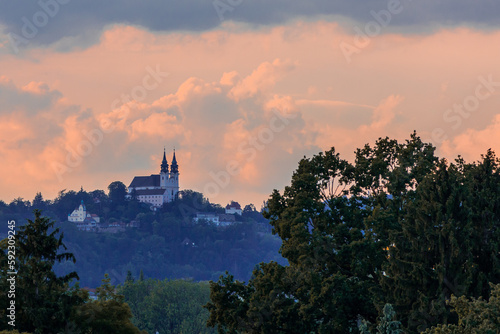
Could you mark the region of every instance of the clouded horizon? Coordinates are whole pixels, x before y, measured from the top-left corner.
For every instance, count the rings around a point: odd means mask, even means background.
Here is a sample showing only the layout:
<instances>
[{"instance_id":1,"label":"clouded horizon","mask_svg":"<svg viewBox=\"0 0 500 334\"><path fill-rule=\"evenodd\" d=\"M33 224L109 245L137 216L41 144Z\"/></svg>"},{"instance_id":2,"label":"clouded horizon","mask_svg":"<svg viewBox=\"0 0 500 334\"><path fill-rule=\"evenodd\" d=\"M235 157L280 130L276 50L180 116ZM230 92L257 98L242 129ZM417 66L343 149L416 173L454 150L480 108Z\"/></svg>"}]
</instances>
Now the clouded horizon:
<instances>
[{"instance_id":1,"label":"clouded horizon","mask_svg":"<svg viewBox=\"0 0 500 334\"><path fill-rule=\"evenodd\" d=\"M0 171L4 176L0 181L0 199L8 202L19 196L30 201L39 190L46 198L53 199L60 190L106 189L109 183L118 180L128 185L134 176L158 173L164 146L170 163L174 146L180 168L180 188L201 191L212 201L224 205L231 200L259 206L275 188L284 189L302 156L311 156L334 146L344 158L351 160L355 149L385 136L405 141L414 130L425 140L437 146L437 155L452 159L460 154L470 161L478 160L490 147L499 152L500 122L500 70L498 66L500 26L495 14L500 12L500 3L489 1L361 1L354 3L335 1L289 2L237 1L139 2L44 0L30 3L0 1Z\"/></svg>"}]
</instances>

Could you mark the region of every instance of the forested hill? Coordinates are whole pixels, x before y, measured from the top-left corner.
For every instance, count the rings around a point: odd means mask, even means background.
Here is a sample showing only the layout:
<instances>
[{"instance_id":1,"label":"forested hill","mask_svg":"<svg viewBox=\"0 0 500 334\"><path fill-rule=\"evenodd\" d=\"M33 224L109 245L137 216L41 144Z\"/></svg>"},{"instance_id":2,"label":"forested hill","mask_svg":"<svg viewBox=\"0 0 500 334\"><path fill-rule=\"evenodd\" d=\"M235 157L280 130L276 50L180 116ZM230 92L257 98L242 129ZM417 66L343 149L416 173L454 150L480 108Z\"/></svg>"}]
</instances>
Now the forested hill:
<instances>
[{"instance_id":1,"label":"forested hill","mask_svg":"<svg viewBox=\"0 0 500 334\"><path fill-rule=\"evenodd\" d=\"M276 261L282 263L287 262L277 253L282 241L271 234L270 226L253 205L247 205L234 224L226 227L218 227L206 222L193 223L192 219L196 212L224 213L220 205L210 203L202 194L189 190L180 192L179 199L154 212L144 205L134 200L127 200L119 187L112 183L107 193L101 190L87 192L82 189L78 192L72 191L61 191L55 200L44 200L41 194L37 194L33 201L28 201L18 198L8 204L0 201L0 220L5 221L14 219L20 225L33 215L33 209L41 209L43 215L52 218L64 234L63 242L76 257L76 263L68 262L55 265L55 271L60 274L76 270L80 278L80 286L96 287L100 285L105 273L109 273L112 283L117 284L124 282L128 270L137 278L142 270L145 278L191 278L195 280L215 280L228 269L239 280L248 280L255 266L261 262ZM140 226L136 228L131 227L117 233L101 233L79 231L73 223L67 222L67 216L84 200L87 211L99 215L102 221L128 223L136 220ZM1 233L3 237L6 224L2 224Z\"/></svg>"}]
</instances>

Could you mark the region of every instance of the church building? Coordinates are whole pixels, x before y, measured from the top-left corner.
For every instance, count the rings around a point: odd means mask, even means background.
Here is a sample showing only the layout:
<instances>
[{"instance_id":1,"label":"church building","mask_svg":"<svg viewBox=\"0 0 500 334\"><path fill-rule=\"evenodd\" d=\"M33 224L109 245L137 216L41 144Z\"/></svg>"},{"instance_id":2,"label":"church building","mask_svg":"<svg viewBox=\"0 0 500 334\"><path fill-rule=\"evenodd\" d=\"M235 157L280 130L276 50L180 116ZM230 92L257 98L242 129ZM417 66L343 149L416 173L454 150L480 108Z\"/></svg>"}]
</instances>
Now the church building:
<instances>
[{"instance_id":1,"label":"church building","mask_svg":"<svg viewBox=\"0 0 500 334\"><path fill-rule=\"evenodd\" d=\"M128 188L128 196L137 198L141 202L150 204L152 208L156 208L160 207L164 204L174 200L179 190L179 171L174 149L170 172L164 149L163 159L160 168L160 174L153 174L149 176L135 176Z\"/></svg>"}]
</instances>

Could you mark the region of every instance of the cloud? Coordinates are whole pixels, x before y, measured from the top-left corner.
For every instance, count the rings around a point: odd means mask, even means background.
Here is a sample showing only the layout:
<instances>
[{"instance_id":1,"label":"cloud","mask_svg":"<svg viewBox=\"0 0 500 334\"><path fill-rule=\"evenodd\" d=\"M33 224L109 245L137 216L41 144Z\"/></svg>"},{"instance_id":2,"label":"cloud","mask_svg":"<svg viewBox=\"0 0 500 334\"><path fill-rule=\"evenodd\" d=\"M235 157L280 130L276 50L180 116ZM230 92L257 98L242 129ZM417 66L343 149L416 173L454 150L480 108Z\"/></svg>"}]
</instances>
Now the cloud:
<instances>
[{"instance_id":1,"label":"cloud","mask_svg":"<svg viewBox=\"0 0 500 334\"><path fill-rule=\"evenodd\" d=\"M352 2L337 0L320 0L307 2L296 0L278 0L270 2L265 0L227 2L226 0L204 1L200 0L180 1L167 1L153 0L146 3L129 0L121 1L116 0L104 1L90 0L83 2L74 1L48 0L26 2L1 0L0 25L4 26L4 34L16 39L15 43L22 47L55 44L61 50L83 47L99 42L97 36L109 26L120 25L140 26L154 32L189 31L207 31L218 27L227 20L248 24L252 26L280 25L293 20L302 19L310 20L327 17L345 22L348 29L352 28L352 21L359 25L375 20L372 11L378 13L388 9L388 0L367 0ZM496 13L500 12L500 3L494 1L482 0L473 2L466 0L447 0L443 1L425 0L416 1L401 0L402 11L391 18L389 29L402 27L410 31L423 30L435 27L466 25L487 29L499 27Z\"/></svg>"},{"instance_id":2,"label":"cloud","mask_svg":"<svg viewBox=\"0 0 500 334\"><path fill-rule=\"evenodd\" d=\"M294 65L290 60L282 61L280 59L276 59L271 63L267 62L263 63L247 77L237 83L229 92L229 96L236 101L254 96L260 92L267 91L275 85L276 81L280 79L287 72L293 69ZM220 82L224 82L228 79L224 75Z\"/></svg>"},{"instance_id":3,"label":"cloud","mask_svg":"<svg viewBox=\"0 0 500 334\"><path fill-rule=\"evenodd\" d=\"M372 119L372 123L368 126L362 126L359 130L366 131L378 131L382 130L391 123L391 121L395 118L396 114L395 108L404 100L404 97L392 95L385 99L374 109Z\"/></svg>"},{"instance_id":4,"label":"cloud","mask_svg":"<svg viewBox=\"0 0 500 334\"><path fill-rule=\"evenodd\" d=\"M479 154L485 154L490 148L498 154L500 151L500 114L496 114L489 125L482 129L477 130L475 129L466 129L463 133L456 136L452 139L446 140L443 144L441 149L446 156L453 157L460 155L468 161L475 161L479 159Z\"/></svg>"},{"instance_id":5,"label":"cloud","mask_svg":"<svg viewBox=\"0 0 500 334\"><path fill-rule=\"evenodd\" d=\"M375 109L375 107L370 105L366 105L349 102L344 101L326 100L322 99L318 100L302 99L300 99L296 101L297 105L309 106L313 106L328 107L332 108L345 107L352 106L366 108L371 109Z\"/></svg>"},{"instance_id":6,"label":"cloud","mask_svg":"<svg viewBox=\"0 0 500 334\"><path fill-rule=\"evenodd\" d=\"M314 118L308 118L308 130L310 134L309 139L315 145L326 149L334 145L338 151L347 147L352 148L360 147L367 143L372 142L375 138L384 137L389 133L394 133L394 123L397 116L397 108L404 99L402 96L392 95L380 101L379 105L371 109L371 121L369 117L364 117L356 121L363 123L353 127L349 127L345 126L345 122L337 122L327 121L324 116L321 121ZM346 114L352 118L356 118L350 108L352 106L348 105L338 112ZM332 106L328 103L319 104L327 109L332 110ZM353 150L342 153L346 154L345 158L352 158L351 154ZM397 137L409 135L406 133L397 131ZM339 103L334 103L334 110L339 107Z\"/></svg>"},{"instance_id":7,"label":"cloud","mask_svg":"<svg viewBox=\"0 0 500 334\"><path fill-rule=\"evenodd\" d=\"M304 145L303 134L305 124L302 120L299 112L290 96L280 96L272 93L275 85L292 66L290 62L276 59L272 62L264 62L249 74L245 76L235 72L223 73L218 81L209 82L197 77L189 78L179 85L175 93L166 95L148 104L133 102L128 103L98 117L111 121L114 131L107 136L113 137L121 133L126 134L125 139L127 143L137 142L143 148L139 156L122 157L124 165L129 160L135 160L158 153L159 144L167 143L176 147L181 173L197 191L207 192L207 196L218 197L221 193L230 194L245 186L250 191L261 191L280 181L284 181L286 174L278 166L284 161L295 161L300 154L297 148ZM276 165L274 168L258 168L267 164ZM151 144L150 148L144 149L146 143ZM243 98L245 103L235 103ZM159 161L155 159L150 163L155 164ZM238 171L233 173L233 168Z\"/></svg>"},{"instance_id":8,"label":"cloud","mask_svg":"<svg viewBox=\"0 0 500 334\"><path fill-rule=\"evenodd\" d=\"M0 114L5 113L10 113L14 111L21 112L32 115L48 109L56 101L61 97L61 93L55 90L50 90L47 84L42 82L31 82L19 89L15 86L12 80L5 76L1 76L0 79Z\"/></svg>"},{"instance_id":9,"label":"cloud","mask_svg":"<svg viewBox=\"0 0 500 334\"><path fill-rule=\"evenodd\" d=\"M347 64L339 48L339 42L354 38L335 23L298 21L287 25L266 29L249 30L236 24L234 32L222 29L199 33L179 32L166 34L156 33L131 25L108 26L96 45L63 53L48 49L33 49L23 57L0 56L0 66L7 77L0 78L0 128L3 132L0 156L4 163L0 172L13 178L0 180L1 198L7 200L20 195L31 199L38 190L51 199L60 189L105 189L110 182L118 180L128 184L134 175L147 175L158 172L164 145L170 157L175 146L181 170L181 187L205 192L207 185L217 185L220 193L211 199L221 203L231 199L259 203L269 195L273 188L281 189L287 184L299 160L335 146L344 158L352 159L354 149L383 136L404 140L415 128L419 134L441 126L450 139L468 129L486 129L500 106L496 95L488 99L454 133L443 117L443 112L473 93L478 83L478 76L500 78L498 70L499 33L465 29L443 30L430 35L383 34L372 38L370 45ZM149 73L147 67L171 73L142 99L127 102L121 98L132 94ZM53 163L69 166L60 183ZM239 170L223 188L225 177L236 163ZM106 133L101 127L105 119L114 128ZM73 152L79 152L82 159L75 158Z\"/></svg>"}]
</instances>

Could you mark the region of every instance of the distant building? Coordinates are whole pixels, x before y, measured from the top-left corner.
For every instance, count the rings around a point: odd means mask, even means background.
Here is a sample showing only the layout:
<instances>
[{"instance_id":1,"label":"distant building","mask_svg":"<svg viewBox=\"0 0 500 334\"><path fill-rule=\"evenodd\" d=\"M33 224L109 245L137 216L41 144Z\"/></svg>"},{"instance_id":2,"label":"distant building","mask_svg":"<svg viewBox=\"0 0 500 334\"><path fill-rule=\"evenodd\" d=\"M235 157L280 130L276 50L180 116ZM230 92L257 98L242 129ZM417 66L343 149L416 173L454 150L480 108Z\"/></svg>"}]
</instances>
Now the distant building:
<instances>
[{"instance_id":1,"label":"distant building","mask_svg":"<svg viewBox=\"0 0 500 334\"><path fill-rule=\"evenodd\" d=\"M174 200L179 190L179 170L174 149L172 162L169 172L169 167L164 149L163 159L160 168L160 174L153 174L149 176L135 176L128 188L128 197L132 197L135 196L140 202L147 203L153 208L161 207L165 203L170 202Z\"/></svg>"},{"instance_id":2,"label":"distant building","mask_svg":"<svg viewBox=\"0 0 500 334\"><path fill-rule=\"evenodd\" d=\"M79 230L88 231L95 231L100 223L100 218L94 214L88 213L82 199L80 206L76 209L70 214L68 214L68 221L75 223L75 224Z\"/></svg>"},{"instance_id":3,"label":"distant building","mask_svg":"<svg viewBox=\"0 0 500 334\"><path fill-rule=\"evenodd\" d=\"M237 214L241 215L242 214L242 210L240 205L238 202L232 201L231 202L231 203L226 206L225 211L226 214Z\"/></svg>"},{"instance_id":4,"label":"distant building","mask_svg":"<svg viewBox=\"0 0 500 334\"><path fill-rule=\"evenodd\" d=\"M217 226L227 226L232 224L235 223L235 215L233 214L226 214L206 213L201 212L196 214L196 215L193 219L193 221L197 223L201 220L203 220L213 224Z\"/></svg>"},{"instance_id":5,"label":"distant building","mask_svg":"<svg viewBox=\"0 0 500 334\"><path fill-rule=\"evenodd\" d=\"M199 222L200 220L204 220L208 222L215 223L213 224L219 225L219 215L218 215L214 213L197 213L195 218L194 216L193 221L195 222Z\"/></svg>"}]
</instances>

